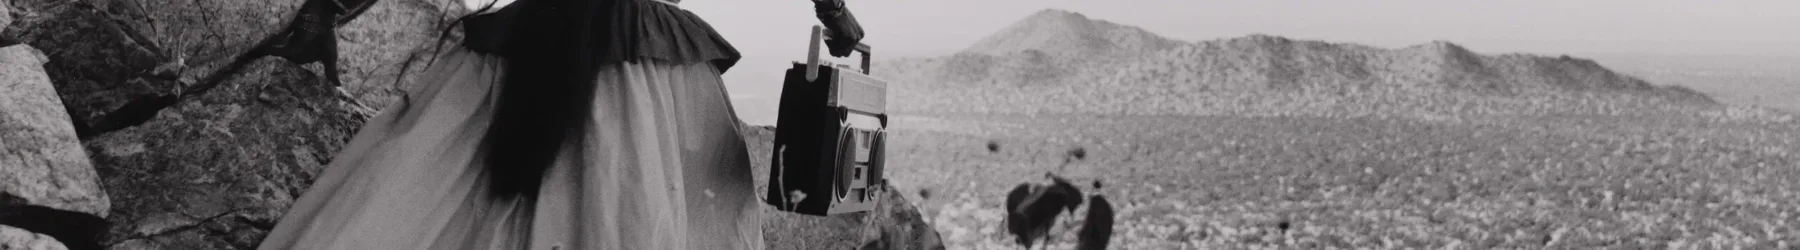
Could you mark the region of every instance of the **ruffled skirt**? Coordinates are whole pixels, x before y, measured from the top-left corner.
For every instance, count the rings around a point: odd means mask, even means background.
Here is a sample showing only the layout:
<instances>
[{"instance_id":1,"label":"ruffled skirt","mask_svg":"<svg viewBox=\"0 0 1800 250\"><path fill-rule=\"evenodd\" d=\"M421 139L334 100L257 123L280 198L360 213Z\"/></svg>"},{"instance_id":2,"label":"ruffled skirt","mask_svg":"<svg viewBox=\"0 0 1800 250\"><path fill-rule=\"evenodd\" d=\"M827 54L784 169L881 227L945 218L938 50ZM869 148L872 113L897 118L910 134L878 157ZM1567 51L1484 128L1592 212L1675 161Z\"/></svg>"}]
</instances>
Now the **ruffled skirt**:
<instances>
[{"instance_id":1,"label":"ruffled skirt","mask_svg":"<svg viewBox=\"0 0 1800 250\"><path fill-rule=\"evenodd\" d=\"M738 130L740 123L728 101L716 64L705 62L676 63L659 60L612 64L601 71L592 103L593 116L581 131L586 140L571 140L550 170L536 200L500 200L487 195L479 145L493 113L502 61L496 57L459 48L444 54L422 77L419 86L406 90L407 96L366 123L271 232L258 249L761 249L760 215L746 146Z\"/></svg>"}]
</instances>

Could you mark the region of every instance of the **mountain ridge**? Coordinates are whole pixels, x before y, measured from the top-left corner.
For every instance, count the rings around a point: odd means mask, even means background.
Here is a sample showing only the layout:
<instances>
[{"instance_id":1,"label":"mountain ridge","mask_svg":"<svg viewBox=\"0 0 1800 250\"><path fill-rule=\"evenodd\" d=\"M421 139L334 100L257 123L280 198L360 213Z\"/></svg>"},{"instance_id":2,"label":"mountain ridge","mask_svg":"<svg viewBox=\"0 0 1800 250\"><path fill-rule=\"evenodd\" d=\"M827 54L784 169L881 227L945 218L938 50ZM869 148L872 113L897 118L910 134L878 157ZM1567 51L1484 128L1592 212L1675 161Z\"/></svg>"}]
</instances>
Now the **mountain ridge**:
<instances>
[{"instance_id":1,"label":"mountain ridge","mask_svg":"<svg viewBox=\"0 0 1800 250\"><path fill-rule=\"evenodd\" d=\"M1307 114L1326 115L1504 113L1587 112L1614 113L1704 109L1719 104L1710 97L1685 87L1653 85L1638 78L1612 71L1590 59L1517 54L1483 55L1446 40L1390 49L1357 44L1294 39L1266 34L1187 42L1166 38L1139 28L1089 18L1076 12L1048 9L1036 13L977 42L960 53L941 57L896 59L877 65L876 74L898 83L893 96L904 112L1210 114Z\"/></svg>"},{"instance_id":2,"label":"mountain ridge","mask_svg":"<svg viewBox=\"0 0 1800 250\"><path fill-rule=\"evenodd\" d=\"M1052 52L1065 52L1077 55L1090 55L1107 53L1134 52L1149 52L1177 45L1182 42L1160 36L1141 28L1114 23L1103 20L1091 19L1080 13L1058 9L1046 9L1035 13L1001 30L987 36L964 49L962 52L975 53L998 54L1032 50Z\"/></svg>"}]
</instances>

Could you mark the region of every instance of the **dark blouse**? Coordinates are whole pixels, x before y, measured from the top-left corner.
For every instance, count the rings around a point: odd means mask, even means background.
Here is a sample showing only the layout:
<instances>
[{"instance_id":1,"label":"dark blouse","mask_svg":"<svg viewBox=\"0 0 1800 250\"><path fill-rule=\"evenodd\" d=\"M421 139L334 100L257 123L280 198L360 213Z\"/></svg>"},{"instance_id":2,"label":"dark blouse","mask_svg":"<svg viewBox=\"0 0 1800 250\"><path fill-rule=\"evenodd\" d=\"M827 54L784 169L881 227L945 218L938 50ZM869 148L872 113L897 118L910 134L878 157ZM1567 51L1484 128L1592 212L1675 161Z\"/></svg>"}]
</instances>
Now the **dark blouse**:
<instances>
[{"instance_id":1,"label":"dark blouse","mask_svg":"<svg viewBox=\"0 0 1800 250\"><path fill-rule=\"evenodd\" d=\"M592 0L597 1L617 1L618 8L603 8L594 10L593 16L614 19L614 29L609 29L611 34L600 34L600 37L612 37L612 42L595 45L606 47L597 49L612 52L601 58L600 63L636 62L647 59L676 63L711 62L720 72L724 72L741 59L740 53L706 22L693 13L671 5L648 0ZM476 52L503 55L501 43L505 41L508 20L519 15L521 3L514 3L495 11L470 17L463 25L465 36L464 46Z\"/></svg>"}]
</instances>

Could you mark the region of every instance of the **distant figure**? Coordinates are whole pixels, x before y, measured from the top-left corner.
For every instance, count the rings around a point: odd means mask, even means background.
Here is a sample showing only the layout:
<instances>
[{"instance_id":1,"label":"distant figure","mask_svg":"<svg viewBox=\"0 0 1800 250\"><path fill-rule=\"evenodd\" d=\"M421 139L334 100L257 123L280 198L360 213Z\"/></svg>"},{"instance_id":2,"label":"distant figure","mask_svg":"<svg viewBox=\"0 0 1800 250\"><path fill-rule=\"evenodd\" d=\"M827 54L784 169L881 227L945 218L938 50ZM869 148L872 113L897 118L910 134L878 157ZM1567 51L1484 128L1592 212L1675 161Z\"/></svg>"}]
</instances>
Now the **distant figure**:
<instances>
[{"instance_id":1,"label":"distant figure","mask_svg":"<svg viewBox=\"0 0 1800 250\"><path fill-rule=\"evenodd\" d=\"M1023 224L1023 217L1013 211L1018 211L1021 206L1026 199L1042 187L1029 182L1021 183L1011 190L1008 194L1005 203L1005 211L1007 215L1005 219L1009 233L1017 234L1025 230L1023 228L1028 225Z\"/></svg>"},{"instance_id":2,"label":"distant figure","mask_svg":"<svg viewBox=\"0 0 1800 250\"><path fill-rule=\"evenodd\" d=\"M1015 236L1015 242L1029 249L1037 242L1047 242L1050 230L1055 224L1057 219L1065 210L1072 214L1082 202L1082 193L1066 180L1051 173L1046 173L1046 177L1051 179L1052 183L1048 185L1041 185L1033 183L1022 183L1009 192L1006 204L1007 215L1005 222L1008 232Z\"/></svg>"},{"instance_id":3,"label":"distant figure","mask_svg":"<svg viewBox=\"0 0 1800 250\"><path fill-rule=\"evenodd\" d=\"M987 148L990 152L991 153L999 152L1000 148L1000 146L997 142L991 141L990 140L987 144Z\"/></svg>"},{"instance_id":4,"label":"distant figure","mask_svg":"<svg viewBox=\"0 0 1800 250\"><path fill-rule=\"evenodd\" d=\"M1078 236L1077 250L1101 250L1106 249L1112 235L1112 229L1114 224L1115 212L1111 204L1099 191L1103 184L1097 180L1093 182L1094 194L1089 198L1090 202L1088 209Z\"/></svg>"},{"instance_id":5,"label":"distant figure","mask_svg":"<svg viewBox=\"0 0 1800 250\"><path fill-rule=\"evenodd\" d=\"M1083 203L1082 194L1074 185L1066 179L1051 173L1047 173L1044 175L1052 180L1052 184L1049 188L1049 193L1060 193L1068 195L1073 198L1063 203L1066 210L1072 213L1077 208Z\"/></svg>"}]
</instances>

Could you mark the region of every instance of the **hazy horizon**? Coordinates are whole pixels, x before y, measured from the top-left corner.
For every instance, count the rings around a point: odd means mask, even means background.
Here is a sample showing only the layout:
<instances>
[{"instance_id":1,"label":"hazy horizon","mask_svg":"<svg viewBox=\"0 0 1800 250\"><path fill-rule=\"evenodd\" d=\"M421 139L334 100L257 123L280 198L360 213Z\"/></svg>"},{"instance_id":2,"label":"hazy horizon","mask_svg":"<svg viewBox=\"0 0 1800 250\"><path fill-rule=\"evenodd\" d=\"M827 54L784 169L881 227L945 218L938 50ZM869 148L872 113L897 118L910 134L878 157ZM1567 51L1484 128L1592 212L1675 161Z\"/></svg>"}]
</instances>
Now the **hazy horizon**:
<instances>
[{"instance_id":1,"label":"hazy horizon","mask_svg":"<svg viewBox=\"0 0 1800 250\"><path fill-rule=\"evenodd\" d=\"M949 55L1037 11L1057 8L1080 13L1088 17L1142 28L1175 40L1196 41L1264 34L1293 38L1394 48L1440 40L1454 42L1482 54L1519 53L1552 55L1635 54L1732 56L1756 55L1800 58L1800 33L1785 32L1800 21L1800 2L1790 1L1571 1L1438 1L1404 0L1343 2L1231 1L1180 2L1132 0L1104 1L1047 0L1038 1L846 0L869 33L865 41L875 48L877 59ZM746 56L725 78L739 110L751 124L772 123L757 117L772 114L782 74L789 62L804 59L807 29L815 24L810 1L741 1L693 0L681 2L682 7L703 16Z\"/></svg>"}]
</instances>

